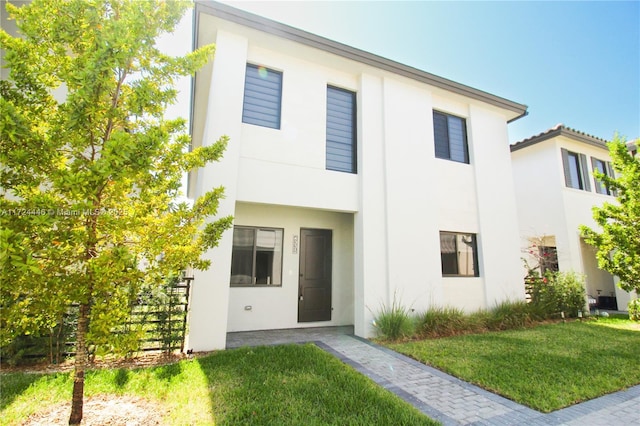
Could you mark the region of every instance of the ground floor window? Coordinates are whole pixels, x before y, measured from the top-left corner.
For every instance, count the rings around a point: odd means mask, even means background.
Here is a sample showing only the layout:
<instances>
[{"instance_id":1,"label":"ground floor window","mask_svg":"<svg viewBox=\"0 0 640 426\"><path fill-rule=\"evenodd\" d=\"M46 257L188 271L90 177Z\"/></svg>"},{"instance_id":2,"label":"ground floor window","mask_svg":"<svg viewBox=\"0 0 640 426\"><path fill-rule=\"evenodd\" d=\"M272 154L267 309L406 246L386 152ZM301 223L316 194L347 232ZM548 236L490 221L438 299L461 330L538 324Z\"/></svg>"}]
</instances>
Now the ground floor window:
<instances>
[{"instance_id":1,"label":"ground floor window","mask_svg":"<svg viewBox=\"0 0 640 426\"><path fill-rule=\"evenodd\" d=\"M283 229L238 226L234 226L231 274L231 286L248 286L271 285L281 286L282 282L282 255Z\"/></svg>"},{"instance_id":2,"label":"ground floor window","mask_svg":"<svg viewBox=\"0 0 640 426\"><path fill-rule=\"evenodd\" d=\"M440 232L441 262L443 276L468 276L475 277L479 276L476 234L468 234L449 232Z\"/></svg>"},{"instance_id":3,"label":"ground floor window","mask_svg":"<svg viewBox=\"0 0 640 426\"><path fill-rule=\"evenodd\" d=\"M557 252L557 248L550 246L539 246L540 269L543 276L547 271L552 272L558 272L559 268Z\"/></svg>"}]
</instances>

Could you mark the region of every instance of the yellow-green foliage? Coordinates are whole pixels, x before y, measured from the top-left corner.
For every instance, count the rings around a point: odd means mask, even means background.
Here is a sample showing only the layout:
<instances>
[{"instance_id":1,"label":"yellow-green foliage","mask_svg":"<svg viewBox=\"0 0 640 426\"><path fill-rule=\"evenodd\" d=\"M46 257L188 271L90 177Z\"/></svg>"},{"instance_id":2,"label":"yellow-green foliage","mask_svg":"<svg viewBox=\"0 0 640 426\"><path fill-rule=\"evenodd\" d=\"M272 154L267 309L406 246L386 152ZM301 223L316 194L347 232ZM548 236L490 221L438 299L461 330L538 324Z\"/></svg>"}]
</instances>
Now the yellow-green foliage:
<instances>
[{"instance_id":1,"label":"yellow-green foliage","mask_svg":"<svg viewBox=\"0 0 640 426\"><path fill-rule=\"evenodd\" d=\"M640 298L638 298L631 300L628 304L629 318L634 321L640 321Z\"/></svg>"},{"instance_id":2,"label":"yellow-green foliage","mask_svg":"<svg viewBox=\"0 0 640 426\"><path fill-rule=\"evenodd\" d=\"M231 225L228 217L204 225L207 218L215 215L222 188L213 189L191 204L179 201L181 180L186 172L221 158L228 138L191 151L184 119L165 119L165 108L176 101L175 78L192 74L213 57L214 46L206 46L182 57L168 57L155 48L155 38L172 30L192 2L173 1L165 2L125 0L37 0L19 8L5 2L10 18L15 19L22 37L13 37L0 30L0 43L6 53L4 61L10 72L8 80L0 82L0 186L4 194L0 202L0 252L2 320L0 346L20 335L41 333L55 326L70 304L91 304L89 339L102 345L131 347L131 339L111 332L129 318L131 303L141 286L156 286L188 267L207 268L210 263L200 258L204 251L216 245L221 233Z\"/></svg>"}]
</instances>

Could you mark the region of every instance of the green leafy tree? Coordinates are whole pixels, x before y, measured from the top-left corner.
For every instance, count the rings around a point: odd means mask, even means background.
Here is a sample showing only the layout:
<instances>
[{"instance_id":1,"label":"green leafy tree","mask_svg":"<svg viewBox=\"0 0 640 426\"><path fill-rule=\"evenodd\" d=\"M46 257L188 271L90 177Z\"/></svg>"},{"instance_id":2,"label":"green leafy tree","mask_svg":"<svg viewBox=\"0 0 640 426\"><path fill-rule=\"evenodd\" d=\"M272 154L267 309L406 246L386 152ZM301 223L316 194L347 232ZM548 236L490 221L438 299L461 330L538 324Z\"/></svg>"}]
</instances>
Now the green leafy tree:
<instances>
[{"instance_id":1,"label":"green leafy tree","mask_svg":"<svg viewBox=\"0 0 640 426\"><path fill-rule=\"evenodd\" d=\"M632 156L628 149L624 139L616 135L612 142L608 143L613 167L617 176L607 176L595 170L594 175L603 182L608 189L616 191L617 196L616 203L605 202L602 206L593 208L593 217L601 229L601 233L583 225L580 230L587 243L594 246L597 250L597 257L599 267L619 277L619 286L626 291L635 291L640 294L640 158Z\"/></svg>"},{"instance_id":2,"label":"green leafy tree","mask_svg":"<svg viewBox=\"0 0 640 426\"><path fill-rule=\"evenodd\" d=\"M190 140L185 131L185 119L165 120L166 106L176 101L175 79L192 74L214 56L214 46L206 46L183 57L170 57L161 53L154 44L159 35L172 32L191 2L173 1L99 0L36 0L22 7L5 6L11 18L15 20L22 37L13 37L0 30L0 40L11 76L0 84L0 190L3 194L0 207L0 248L2 328L0 345L22 334L36 334L55 325L72 304L79 306L72 406L69 424L79 424L82 418L85 374L89 344L107 345L106 350L117 351L132 341L115 332L126 322L136 295L143 286L156 286L187 268L208 269L209 262L201 258L206 250L216 245L223 231L232 224L229 217L213 221L223 189L216 188L191 203L179 202L182 176L188 171L220 159L227 142L225 137L210 145L189 151Z\"/></svg>"}]
</instances>

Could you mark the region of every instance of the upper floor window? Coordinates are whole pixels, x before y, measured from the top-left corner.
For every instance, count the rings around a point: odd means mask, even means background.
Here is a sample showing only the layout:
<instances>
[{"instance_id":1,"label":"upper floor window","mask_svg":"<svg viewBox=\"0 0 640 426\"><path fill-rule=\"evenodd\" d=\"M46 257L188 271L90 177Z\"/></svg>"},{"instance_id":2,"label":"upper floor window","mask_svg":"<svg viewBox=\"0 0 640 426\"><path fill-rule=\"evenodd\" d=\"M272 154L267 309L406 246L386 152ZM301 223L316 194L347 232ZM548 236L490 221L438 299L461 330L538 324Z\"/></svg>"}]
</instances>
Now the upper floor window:
<instances>
[{"instance_id":1,"label":"upper floor window","mask_svg":"<svg viewBox=\"0 0 640 426\"><path fill-rule=\"evenodd\" d=\"M434 111L433 116L434 127L435 153L437 158L446 159L463 163L469 163L468 145L467 140L466 119Z\"/></svg>"},{"instance_id":2,"label":"upper floor window","mask_svg":"<svg viewBox=\"0 0 640 426\"><path fill-rule=\"evenodd\" d=\"M598 171L606 176L613 177L613 170L610 162L604 161L591 157L593 172ZM594 182L595 188L597 193L602 194L611 195L611 192L606 186L603 182L594 176Z\"/></svg>"},{"instance_id":3,"label":"upper floor window","mask_svg":"<svg viewBox=\"0 0 640 426\"><path fill-rule=\"evenodd\" d=\"M475 234L466 234L446 232L440 232L441 260L442 272L443 276L461 276L478 277L479 275L477 246Z\"/></svg>"},{"instance_id":4,"label":"upper floor window","mask_svg":"<svg viewBox=\"0 0 640 426\"><path fill-rule=\"evenodd\" d=\"M357 173L356 148L356 94L350 91L328 86L327 91L326 145L326 169L351 173Z\"/></svg>"},{"instance_id":5,"label":"upper floor window","mask_svg":"<svg viewBox=\"0 0 640 426\"><path fill-rule=\"evenodd\" d=\"M574 153L562 148L561 150L562 156L565 179L566 186L571 188L583 190L587 191L591 191L590 184L588 177L588 173L586 156L583 154Z\"/></svg>"},{"instance_id":6,"label":"upper floor window","mask_svg":"<svg viewBox=\"0 0 640 426\"><path fill-rule=\"evenodd\" d=\"M242 122L276 129L280 129L281 115L282 83L282 73L258 65L247 64L246 69L243 106Z\"/></svg>"},{"instance_id":7,"label":"upper floor window","mask_svg":"<svg viewBox=\"0 0 640 426\"><path fill-rule=\"evenodd\" d=\"M233 232L233 240L231 274L231 286L275 285L280 286L282 282L282 262L283 230L279 229L235 226Z\"/></svg>"}]
</instances>

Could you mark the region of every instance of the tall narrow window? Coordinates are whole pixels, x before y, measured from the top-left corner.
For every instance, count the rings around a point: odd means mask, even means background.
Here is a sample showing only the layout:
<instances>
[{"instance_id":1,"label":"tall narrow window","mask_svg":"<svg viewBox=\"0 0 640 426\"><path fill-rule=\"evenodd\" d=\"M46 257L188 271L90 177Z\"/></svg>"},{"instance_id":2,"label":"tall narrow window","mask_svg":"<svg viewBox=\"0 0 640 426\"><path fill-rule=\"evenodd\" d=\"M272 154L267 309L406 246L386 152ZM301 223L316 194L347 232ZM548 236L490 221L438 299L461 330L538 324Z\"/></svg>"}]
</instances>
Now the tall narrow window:
<instances>
[{"instance_id":1,"label":"tall narrow window","mask_svg":"<svg viewBox=\"0 0 640 426\"><path fill-rule=\"evenodd\" d=\"M328 86L327 91L326 147L326 169L351 173L357 173L356 148L356 94L352 92L334 87Z\"/></svg>"},{"instance_id":2,"label":"tall narrow window","mask_svg":"<svg viewBox=\"0 0 640 426\"><path fill-rule=\"evenodd\" d=\"M479 276L477 248L476 238L475 234L463 234L447 232L440 232L441 260L442 272L443 276L468 276L475 277Z\"/></svg>"},{"instance_id":3,"label":"tall narrow window","mask_svg":"<svg viewBox=\"0 0 640 426\"><path fill-rule=\"evenodd\" d=\"M592 157L592 167L594 172L598 171L606 176L613 177L613 170L610 162L603 161ZM611 192L602 181L597 178L594 173L594 185L597 193L602 194L611 195Z\"/></svg>"},{"instance_id":4,"label":"tall narrow window","mask_svg":"<svg viewBox=\"0 0 640 426\"><path fill-rule=\"evenodd\" d=\"M278 129L280 128L281 114L282 82L282 73L258 65L247 64L246 69L242 119L243 123Z\"/></svg>"},{"instance_id":5,"label":"tall narrow window","mask_svg":"<svg viewBox=\"0 0 640 426\"><path fill-rule=\"evenodd\" d=\"M231 274L231 286L282 285L282 253L283 229L258 228L234 226Z\"/></svg>"},{"instance_id":6,"label":"tall narrow window","mask_svg":"<svg viewBox=\"0 0 640 426\"><path fill-rule=\"evenodd\" d=\"M568 153L569 169L569 175L571 183L573 188L578 189L584 189L583 182L583 175L581 172L580 167L579 158L578 154L572 153Z\"/></svg>"},{"instance_id":7,"label":"tall narrow window","mask_svg":"<svg viewBox=\"0 0 640 426\"><path fill-rule=\"evenodd\" d=\"M571 152L561 147L562 158L565 178L566 187L588 191L591 191L590 184L588 177L587 164L586 155Z\"/></svg>"},{"instance_id":8,"label":"tall narrow window","mask_svg":"<svg viewBox=\"0 0 640 426\"><path fill-rule=\"evenodd\" d=\"M468 147L466 127L466 119L434 111L433 114L435 147L435 153L437 158L446 159L463 163L469 163Z\"/></svg>"}]
</instances>

